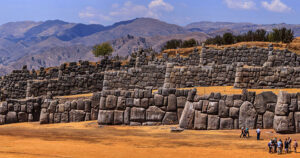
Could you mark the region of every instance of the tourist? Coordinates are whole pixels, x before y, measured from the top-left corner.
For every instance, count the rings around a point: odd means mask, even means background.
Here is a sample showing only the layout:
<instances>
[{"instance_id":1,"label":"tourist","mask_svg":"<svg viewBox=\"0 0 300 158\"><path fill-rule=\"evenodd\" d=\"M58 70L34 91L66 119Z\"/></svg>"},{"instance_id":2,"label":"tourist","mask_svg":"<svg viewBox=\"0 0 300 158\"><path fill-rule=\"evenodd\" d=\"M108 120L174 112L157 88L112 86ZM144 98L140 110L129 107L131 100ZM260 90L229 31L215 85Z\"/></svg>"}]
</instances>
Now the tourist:
<instances>
[{"instance_id":1,"label":"tourist","mask_svg":"<svg viewBox=\"0 0 300 158\"><path fill-rule=\"evenodd\" d=\"M298 144L296 140L294 140L294 146L293 144L294 150L294 152L297 153L297 150Z\"/></svg>"},{"instance_id":2,"label":"tourist","mask_svg":"<svg viewBox=\"0 0 300 158\"><path fill-rule=\"evenodd\" d=\"M281 154L282 152L282 142L280 138L278 142L277 141L277 145L278 151L277 149L278 154Z\"/></svg>"},{"instance_id":3,"label":"tourist","mask_svg":"<svg viewBox=\"0 0 300 158\"><path fill-rule=\"evenodd\" d=\"M259 128L258 127L256 131L257 135L257 140L260 140L260 132L261 132Z\"/></svg>"},{"instance_id":4,"label":"tourist","mask_svg":"<svg viewBox=\"0 0 300 158\"><path fill-rule=\"evenodd\" d=\"M244 137L244 131L245 133L244 128L243 126L241 129L241 133L240 138L243 137Z\"/></svg>"},{"instance_id":5,"label":"tourist","mask_svg":"<svg viewBox=\"0 0 300 158\"><path fill-rule=\"evenodd\" d=\"M292 141L291 137L288 137L288 141L289 147L288 145L288 150L291 151Z\"/></svg>"},{"instance_id":6,"label":"tourist","mask_svg":"<svg viewBox=\"0 0 300 158\"><path fill-rule=\"evenodd\" d=\"M272 138L268 144L269 149L269 153L271 153L272 152L273 144Z\"/></svg>"},{"instance_id":7,"label":"tourist","mask_svg":"<svg viewBox=\"0 0 300 158\"><path fill-rule=\"evenodd\" d=\"M275 154L277 151L277 140L276 136L273 140L274 147L273 145L274 149Z\"/></svg>"},{"instance_id":8,"label":"tourist","mask_svg":"<svg viewBox=\"0 0 300 158\"><path fill-rule=\"evenodd\" d=\"M249 128L246 128L245 133L245 134L248 138L250 136L249 133Z\"/></svg>"},{"instance_id":9,"label":"tourist","mask_svg":"<svg viewBox=\"0 0 300 158\"><path fill-rule=\"evenodd\" d=\"M289 143L287 137L284 142L284 145L285 153L288 153Z\"/></svg>"}]
</instances>

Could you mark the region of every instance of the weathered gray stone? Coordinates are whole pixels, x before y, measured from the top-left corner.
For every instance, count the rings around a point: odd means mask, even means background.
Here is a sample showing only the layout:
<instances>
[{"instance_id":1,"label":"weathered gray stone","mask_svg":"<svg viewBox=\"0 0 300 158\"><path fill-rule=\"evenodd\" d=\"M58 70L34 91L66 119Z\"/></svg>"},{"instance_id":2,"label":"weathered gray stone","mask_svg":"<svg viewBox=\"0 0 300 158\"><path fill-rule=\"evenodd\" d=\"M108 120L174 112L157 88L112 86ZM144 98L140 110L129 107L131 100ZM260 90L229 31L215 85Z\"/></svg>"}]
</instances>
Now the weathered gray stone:
<instances>
[{"instance_id":1,"label":"weathered gray stone","mask_svg":"<svg viewBox=\"0 0 300 158\"><path fill-rule=\"evenodd\" d=\"M233 123L234 121L234 129L239 129L239 119L234 119Z\"/></svg>"},{"instance_id":2,"label":"weathered gray stone","mask_svg":"<svg viewBox=\"0 0 300 158\"><path fill-rule=\"evenodd\" d=\"M6 118L6 122L7 124L12 123L16 123L18 121L17 117L17 113L15 112L10 111L10 112L7 113Z\"/></svg>"},{"instance_id":3,"label":"weathered gray stone","mask_svg":"<svg viewBox=\"0 0 300 158\"><path fill-rule=\"evenodd\" d=\"M207 113L207 109L209 104L209 101L207 100L203 100L202 111L202 113Z\"/></svg>"},{"instance_id":4,"label":"weathered gray stone","mask_svg":"<svg viewBox=\"0 0 300 158\"><path fill-rule=\"evenodd\" d=\"M118 97L117 104L117 109L120 110L124 110L126 107L126 99L123 97Z\"/></svg>"},{"instance_id":5,"label":"weathered gray stone","mask_svg":"<svg viewBox=\"0 0 300 158\"><path fill-rule=\"evenodd\" d=\"M250 129L254 129L256 125L257 114L255 109L252 103L251 103L247 101L246 101L241 105L239 113L239 127L249 128Z\"/></svg>"},{"instance_id":6,"label":"weathered gray stone","mask_svg":"<svg viewBox=\"0 0 300 158\"><path fill-rule=\"evenodd\" d=\"M256 128L258 128L262 129L263 127L263 115L257 115L256 126Z\"/></svg>"},{"instance_id":7,"label":"weathered gray stone","mask_svg":"<svg viewBox=\"0 0 300 158\"><path fill-rule=\"evenodd\" d=\"M141 126L143 124L140 122L130 122L130 126Z\"/></svg>"},{"instance_id":8,"label":"weathered gray stone","mask_svg":"<svg viewBox=\"0 0 300 158\"><path fill-rule=\"evenodd\" d=\"M200 112L202 111L198 111L196 110L195 112L194 129L199 130L206 130L207 128L207 116L208 118L207 114L204 114Z\"/></svg>"},{"instance_id":9,"label":"weathered gray stone","mask_svg":"<svg viewBox=\"0 0 300 158\"><path fill-rule=\"evenodd\" d=\"M49 118L49 113L46 111L48 110L43 108L41 111L40 118L40 124L48 124L49 123L49 119L48 116Z\"/></svg>"},{"instance_id":10,"label":"weathered gray stone","mask_svg":"<svg viewBox=\"0 0 300 158\"><path fill-rule=\"evenodd\" d=\"M77 122L84 121L85 117L85 112L82 110L71 110L69 114L69 121L72 122Z\"/></svg>"},{"instance_id":11,"label":"weathered gray stone","mask_svg":"<svg viewBox=\"0 0 300 158\"><path fill-rule=\"evenodd\" d=\"M198 102L193 102L195 110L202 111L203 101L201 100Z\"/></svg>"},{"instance_id":12,"label":"weathered gray stone","mask_svg":"<svg viewBox=\"0 0 300 158\"><path fill-rule=\"evenodd\" d=\"M148 108L149 104L149 99L148 98L144 98L142 99L141 100L140 107L142 107L146 109Z\"/></svg>"},{"instance_id":13,"label":"weathered gray stone","mask_svg":"<svg viewBox=\"0 0 300 158\"><path fill-rule=\"evenodd\" d=\"M192 129L193 128L194 112L195 110L192 102L187 101L185 105L184 109L182 113L182 115L180 119L179 124L180 128L188 129Z\"/></svg>"},{"instance_id":14,"label":"weathered gray stone","mask_svg":"<svg viewBox=\"0 0 300 158\"><path fill-rule=\"evenodd\" d=\"M182 115L183 109L183 108L177 108L177 113L178 119L179 121Z\"/></svg>"},{"instance_id":15,"label":"weathered gray stone","mask_svg":"<svg viewBox=\"0 0 300 158\"><path fill-rule=\"evenodd\" d=\"M49 113L49 123L54 123L54 113Z\"/></svg>"},{"instance_id":16,"label":"weathered gray stone","mask_svg":"<svg viewBox=\"0 0 300 158\"><path fill-rule=\"evenodd\" d=\"M119 110L115 110L114 113L114 124L116 125L123 124L124 120L124 112Z\"/></svg>"},{"instance_id":17,"label":"weathered gray stone","mask_svg":"<svg viewBox=\"0 0 300 158\"><path fill-rule=\"evenodd\" d=\"M297 99L291 99L291 104L289 106L289 111L292 112L296 112L298 108L298 106Z\"/></svg>"},{"instance_id":18,"label":"weathered gray stone","mask_svg":"<svg viewBox=\"0 0 300 158\"><path fill-rule=\"evenodd\" d=\"M19 112L18 115L18 122L27 122L28 120L28 118L27 113L23 112Z\"/></svg>"},{"instance_id":19,"label":"weathered gray stone","mask_svg":"<svg viewBox=\"0 0 300 158\"><path fill-rule=\"evenodd\" d=\"M159 106L163 106L164 101L164 97L162 95L156 94L154 96L154 101L155 105L161 107Z\"/></svg>"},{"instance_id":20,"label":"weathered gray stone","mask_svg":"<svg viewBox=\"0 0 300 158\"><path fill-rule=\"evenodd\" d=\"M6 114L8 110L8 106L7 102L1 102L0 105L0 114L5 115Z\"/></svg>"},{"instance_id":21,"label":"weathered gray stone","mask_svg":"<svg viewBox=\"0 0 300 158\"><path fill-rule=\"evenodd\" d=\"M161 122L143 122L142 125L145 126L158 126L162 124Z\"/></svg>"},{"instance_id":22,"label":"weathered gray stone","mask_svg":"<svg viewBox=\"0 0 300 158\"><path fill-rule=\"evenodd\" d=\"M71 110L74 109L74 110L77 109L77 104L76 100L73 100L71 103Z\"/></svg>"},{"instance_id":23,"label":"weathered gray stone","mask_svg":"<svg viewBox=\"0 0 300 158\"><path fill-rule=\"evenodd\" d=\"M277 103L268 103L267 106L266 110L270 111L274 113L275 112L275 108Z\"/></svg>"},{"instance_id":24,"label":"weathered gray stone","mask_svg":"<svg viewBox=\"0 0 300 158\"><path fill-rule=\"evenodd\" d=\"M2 125L6 123L6 115L4 115L0 114L0 125Z\"/></svg>"},{"instance_id":25,"label":"weathered gray stone","mask_svg":"<svg viewBox=\"0 0 300 158\"><path fill-rule=\"evenodd\" d=\"M218 102L209 102L208 108L207 109L207 113L210 114L218 114Z\"/></svg>"},{"instance_id":26,"label":"weathered gray stone","mask_svg":"<svg viewBox=\"0 0 300 158\"><path fill-rule=\"evenodd\" d=\"M106 102L105 107L108 109L115 109L117 104L117 100L116 96L110 95L108 95L106 99Z\"/></svg>"},{"instance_id":27,"label":"weathered gray stone","mask_svg":"<svg viewBox=\"0 0 300 158\"><path fill-rule=\"evenodd\" d=\"M84 121L90 121L91 119L91 114L92 113L86 112Z\"/></svg>"},{"instance_id":28,"label":"weathered gray stone","mask_svg":"<svg viewBox=\"0 0 300 158\"><path fill-rule=\"evenodd\" d=\"M84 101L82 99L78 99L80 100L77 100L77 110L84 110Z\"/></svg>"},{"instance_id":29,"label":"weathered gray stone","mask_svg":"<svg viewBox=\"0 0 300 158\"><path fill-rule=\"evenodd\" d=\"M166 113L162 121L162 124L167 125L179 124L178 123L177 113L175 112L166 112Z\"/></svg>"},{"instance_id":30,"label":"weathered gray stone","mask_svg":"<svg viewBox=\"0 0 300 158\"><path fill-rule=\"evenodd\" d=\"M134 98L133 106L134 105L136 107L140 107L141 105L140 99L138 98Z\"/></svg>"},{"instance_id":31,"label":"weathered gray stone","mask_svg":"<svg viewBox=\"0 0 300 158\"><path fill-rule=\"evenodd\" d=\"M55 113L56 112L56 108L58 104L58 101L57 100L53 100L52 102L51 100L49 107L48 106L48 111L51 113ZM30 105L27 106L30 107Z\"/></svg>"},{"instance_id":32,"label":"weathered gray stone","mask_svg":"<svg viewBox=\"0 0 300 158\"><path fill-rule=\"evenodd\" d=\"M272 93L274 92L269 91L267 92L263 92L257 95L256 95L255 99L254 106L258 114L264 114L266 111L268 102L269 103L275 103L277 102L277 98L276 94Z\"/></svg>"},{"instance_id":33,"label":"weathered gray stone","mask_svg":"<svg viewBox=\"0 0 300 158\"><path fill-rule=\"evenodd\" d=\"M287 116L289 112L288 105L288 104L277 103L275 109L275 114L281 116Z\"/></svg>"},{"instance_id":34,"label":"weathered gray stone","mask_svg":"<svg viewBox=\"0 0 300 158\"><path fill-rule=\"evenodd\" d=\"M61 113L54 113L54 123L60 123L61 121Z\"/></svg>"},{"instance_id":35,"label":"weathered gray stone","mask_svg":"<svg viewBox=\"0 0 300 158\"><path fill-rule=\"evenodd\" d=\"M219 129L220 122L220 118L216 115L208 115L208 119L207 130L215 130Z\"/></svg>"},{"instance_id":36,"label":"weathered gray stone","mask_svg":"<svg viewBox=\"0 0 300 158\"><path fill-rule=\"evenodd\" d=\"M114 111L110 110L99 110L98 119L98 124L102 125L113 124L114 122Z\"/></svg>"},{"instance_id":37,"label":"weathered gray stone","mask_svg":"<svg viewBox=\"0 0 300 158\"><path fill-rule=\"evenodd\" d=\"M234 105L232 106L236 107L240 107L243 103L243 101L241 100L234 100Z\"/></svg>"},{"instance_id":38,"label":"weathered gray stone","mask_svg":"<svg viewBox=\"0 0 300 158\"><path fill-rule=\"evenodd\" d=\"M64 104L64 110L66 111L70 111L71 109L71 102L70 101L66 101Z\"/></svg>"},{"instance_id":39,"label":"weathered gray stone","mask_svg":"<svg viewBox=\"0 0 300 158\"><path fill-rule=\"evenodd\" d=\"M218 112L218 114L220 118L227 118L229 115L229 106L228 108L225 104L225 101L224 100L220 100L219 102L218 109L219 107Z\"/></svg>"},{"instance_id":40,"label":"weathered gray stone","mask_svg":"<svg viewBox=\"0 0 300 158\"><path fill-rule=\"evenodd\" d=\"M130 121L139 122L144 122L145 120L145 109L143 108L139 108L133 107L132 109L131 107L130 120Z\"/></svg>"},{"instance_id":41,"label":"weathered gray stone","mask_svg":"<svg viewBox=\"0 0 300 158\"><path fill-rule=\"evenodd\" d=\"M28 122L33 122L34 121L33 116L31 113L29 114L28 115Z\"/></svg>"},{"instance_id":42,"label":"weathered gray stone","mask_svg":"<svg viewBox=\"0 0 300 158\"><path fill-rule=\"evenodd\" d=\"M130 107L126 107L125 111L124 112L124 123L125 125L129 125L130 123L130 116L131 108Z\"/></svg>"},{"instance_id":43,"label":"weathered gray stone","mask_svg":"<svg viewBox=\"0 0 300 158\"><path fill-rule=\"evenodd\" d=\"M91 111L91 120L97 120L98 116L98 111L100 110L92 108Z\"/></svg>"},{"instance_id":44,"label":"weathered gray stone","mask_svg":"<svg viewBox=\"0 0 300 158\"><path fill-rule=\"evenodd\" d=\"M266 111L263 116L263 128L265 129L269 129L273 128L274 113L269 111Z\"/></svg>"},{"instance_id":45,"label":"weathered gray stone","mask_svg":"<svg viewBox=\"0 0 300 158\"><path fill-rule=\"evenodd\" d=\"M146 111L146 120L149 121L154 121L161 122L165 114L165 112L159 108L155 106L150 106Z\"/></svg>"},{"instance_id":46,"label":"weathered gray stone","mask_svg":"<svg viewBox=\"0 0 300 158\"><path fill-rule=\"evenodd\" d=\"M105 107L106 101L106 97L103 97L103 95L100 99L100 101L99 106L100 110L106 110L106 105Z\"/></svg>"},{"instance_id":47,"label":"weathered gray stone","mask_svg":"<svg viewBox=\"0 0 300 158\"><path fill-rule=\"evenodd\" d=\"M280 91L278 95L277 105L278 103L281 104L290 104L290 99L291 101L290 96L290 94L284 91Z\"/></svg>"},{"instance_id":48,"label":"weathered gray stone","mask_svg":"<svg viewBox=\"0 0 300 158\"><path fill-rule=\"evenodd\" d=\"M274 130L278 133L287 133L291 132L289 130L289 126L288 117L286 116L279 116L275 115L274 118L273 122L273 126Z\"/></svg>"},{"instance_id":49,"label":"weathered gray stone","mask_svg":"<svg viewBox=\"0 0 300 158\"><path fill-rule=\"evenodd\" d=\"M84 111L87 112L91 112L91 101L86 99L85 101L84 99Z\"/></svg>"},{"instance_id":50,"label":"weathered gray stone","mask_svg":"<svg viewBox=\"0 0 300 158\"><path fill-rule=\"evenodd\" d=\"M300 133L300 112L295 112L294 116L295 124L295 131L296 133Z\"/></svg>"},{"instance_id":51,"label":"weathered gray stone","mask_svg":"<svg viewBox=\"0 0 300 158\"><path fill-rule=\"evenodd\" d=\"M186 101L186 97L177 97L177 107L180 108L184 108Z\"/></svg>"},{"instance_id":52,"label":"weathered gray stone","mask_svg":"<svg viewBox=\"0 0 300 158\"><path fill-rule=\"evenodd\" d=\"M69 121L69 112L66 111L62 113L61 116L61 122L64 123L70 122Z\"/></svg>"},{"instance_id":53,"label":"weathered gray stone","mask_svg":"<svg viewBox=\"0 0 300 158\"><path fill-rule=\"evenodd\" d=\"M226 98L225 102L226 106L231 107L235 104L234 103L233 96L232 95L228 95Z\"/></svg>"},{"instance_id":54,"label":"weathered gray stone","mask_svg":"<svg viewBox=\"0 0 300 158\"><path fill-rule=\"evenodd\" d=\"M234 129L234 123L232 118L221 118L220 121L220 129Z\"/></svg>"},{"instance_id":55,"label":"weathered gray stone","mask_svg":"<svg viewBox=\"0 0 300 158\"><path fill-rule=\"evenodd\" d=\"M57 108L58 106L57 111L59 113L63 113L65 111L64 106L65 108L64 104L58 104Z\"/></svg>"},{"instance_id":56,"label":"weathered gray stone","mask_svg":"<svg viewBox=\"0 0 300 158\"><path fill-rule=\"evenodd\" d=\"M177 109L177 99L175 95L174 94L170 94L168 97L168 100L167 111L176 111Z\"/></svg>"}]
</instances>

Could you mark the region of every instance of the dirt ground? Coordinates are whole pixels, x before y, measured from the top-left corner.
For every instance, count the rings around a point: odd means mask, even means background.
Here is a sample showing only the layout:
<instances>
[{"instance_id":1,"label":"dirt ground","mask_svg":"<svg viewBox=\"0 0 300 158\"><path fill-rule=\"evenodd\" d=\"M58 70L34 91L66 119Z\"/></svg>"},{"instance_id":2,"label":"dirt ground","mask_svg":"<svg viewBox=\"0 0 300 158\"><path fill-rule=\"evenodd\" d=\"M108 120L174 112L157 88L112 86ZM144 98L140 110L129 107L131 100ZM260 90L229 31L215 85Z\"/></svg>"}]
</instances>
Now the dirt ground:
<instances>
[{"instance_id":1,"label":"dirt ground","mask_svg":"<svg viewBox=\"0 0 300 158\"><path fill-rule=\"evenodd\" d=\"M239 130L198 131L192 130L186 130L180 133L174 133L170 132L170 126L135 127L123 126L109 126L99 127L95 121L88 122L42 125L35 123L20 123L0 126L0 157L8 158L23 157L33 158L50 157L66 158L73 157L83 158L87 157L108 158L172 158L178 157L183 158L203 157L208 158L212 157L229 158L241 157L245 158L249 157L253 158L268 157L300 157L300 153L285 154L280 156L276 154L269 154L267 151L267 143L271 137L277 136L279 138L284 138L290 136L294 139L300 140L300 134L294 134L286 135L274 134L272 130L262 130L262 141L255 140L254 131L250 131L251 137L247 139L239 138Z\"/></svg>"}]
</instances>

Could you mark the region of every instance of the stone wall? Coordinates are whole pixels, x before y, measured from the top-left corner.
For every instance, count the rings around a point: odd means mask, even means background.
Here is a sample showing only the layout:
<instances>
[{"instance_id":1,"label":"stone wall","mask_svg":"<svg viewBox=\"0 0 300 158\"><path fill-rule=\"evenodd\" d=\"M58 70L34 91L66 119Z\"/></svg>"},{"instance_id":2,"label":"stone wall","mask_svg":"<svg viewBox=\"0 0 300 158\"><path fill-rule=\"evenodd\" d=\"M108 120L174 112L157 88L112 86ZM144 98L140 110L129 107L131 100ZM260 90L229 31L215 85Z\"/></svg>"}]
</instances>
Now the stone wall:
<instances>
[{"instance_id":1,"label":"stone wall","mask_svg":"<svg viewBox=\"0 0 300 158\"><path fill-rule=\"evenodd\" d=\"M234 87L237 88L252 88L256 89L269 88L300 88L300 67L272 67L266 66L264 67L245 67L237 68L237 71L235 79Z\"/></svg>"},{"instance_id":2,"label":"stone wall","mask_svg":"<svg viewBox=\"0 0 300 158\"><path fill-rule=\"evenodd\" d=\"M40 116L39 120L40 124L58 123L77 122L84 121L97 120L99 107L99 104L101 93L95 93L94 92L93 97L89 98L61 99L46 99L41 106Z\"/></svg>"},{"instance_id":3,"label":"stone wall","mask_svg":"<svg viewBox=\"0 0 300 158\"><path fill-rule=\"evenodd\" d=\"M120 124L131 125L158 125L165 124L163 125L177 124L180 117L186 101L188 97L188 95L192 95L192 91L186 90L167 89L159 89L157 93L152 94L151 89L147 90L139 90L137 89L133 91L119 91L115 90L107 91L103 91L100 101L100 108L98 118L98 123L101 125L116 125Z\"/></svg>"},{"instance_id":4,"label":"stone wall","mask_svg":"<svg viewBox=\"0 0 300 158\"><path fill-rule=\"evenodd\" d=\"M41 104L43 103L42 98L30 98L32 99L12 100L8 100L0 103L0 125L5 124L21 122L26 122L39 121Z\"/></svg>"},{"instance_id":5,"label":"stone wall","mask_svg":"<svg viewBox=\"0 0 300 158\"><path fill-rule=\"evenodd\" d=\"M119 89L123 89L127 90L131 89L142 89L149 88L158 89L158 88L163 86L165 75L166 67L164 66L150 65L142 65L144 66L133 68L129 68L128 70L124 71L106 71L104 74L104 78L103 89L108 90Z\"/></svg>"},{"instance_id":6,"label":"stone wall","mask_svg":"<svg viewBox=\"0 0 300 158\"><path fill-rule=\"evenodd\" d=\"M248 92L244 90L241 95L222 95L219 93L212 93L211 95L201 96L195 96L193 100L187 101L179 122L179 127L188 129L205 130L232 129L248 128L252 129L259 128L263 128L267 129L274 128L275 131L279 133L287 133L300 132L300 94L291 94L281 91L278 96L271 92L264 92L256 95L252 92Z\"/></svg>"},{"instance_id":7,"label":"stone wall","mask_svg":"<svg viewBox=\"0 0 300 158\"><path fill-rule=\"evenodd\" d=\"M170 62L167 66L167 71L166 71L164 87L167 88L180 88L189 87L210 86L231 86L234 84L235 76L235 66L233 65L222 65L204 66L176 67L172 64Z\"/></svg>"}]
</instances>

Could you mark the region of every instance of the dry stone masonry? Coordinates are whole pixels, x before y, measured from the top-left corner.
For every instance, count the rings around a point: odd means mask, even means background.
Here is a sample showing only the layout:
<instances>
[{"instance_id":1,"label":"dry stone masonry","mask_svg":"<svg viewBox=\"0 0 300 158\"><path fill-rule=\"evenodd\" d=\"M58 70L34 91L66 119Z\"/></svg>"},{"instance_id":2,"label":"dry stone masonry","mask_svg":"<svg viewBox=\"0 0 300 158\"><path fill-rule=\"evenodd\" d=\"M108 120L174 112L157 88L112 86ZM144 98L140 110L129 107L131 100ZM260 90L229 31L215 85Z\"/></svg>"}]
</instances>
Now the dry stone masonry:
<instances>
[{"instance_id":1,"label":"dry stone masonry","mask_svg":"<svg viewBox=\"0 0 300 158\"><path fill-rule=\"evenodd\" d=\"M105 58L95 64L85 61L66 63L57 67L47 68L41 68L37 70L28 70L26 66L0 78L0 96L1 100L0 107L0 124L34 121L39 121L41 124L98 120L99 125L160 125L179 124L181 128L201 130L236 129L243 127L254 128L274 128L276 132L283 133L300 132L300 94L287 93L282 91L277 95L272 92L265 92L258 94L244 90L242 94L225 95L218 93L201 96L197 95L196 89L186 90L180 88L206 86L231 86L242 89L289 88L300 88L300 56L287 50L274 50L272 44L267 48L250 47L242 47L219 49L207 48L203 45L201 51L195 49L186 58L177 53L173 58L166 53L156 56L154 52L141 50L133 53L126 60L121 60L118 56L110 58ZM74 98L56 97L61 96L81 94L93 93L92 97L80 97Z\"/></svg>"}]
</instances>

